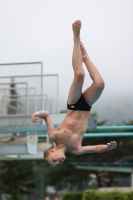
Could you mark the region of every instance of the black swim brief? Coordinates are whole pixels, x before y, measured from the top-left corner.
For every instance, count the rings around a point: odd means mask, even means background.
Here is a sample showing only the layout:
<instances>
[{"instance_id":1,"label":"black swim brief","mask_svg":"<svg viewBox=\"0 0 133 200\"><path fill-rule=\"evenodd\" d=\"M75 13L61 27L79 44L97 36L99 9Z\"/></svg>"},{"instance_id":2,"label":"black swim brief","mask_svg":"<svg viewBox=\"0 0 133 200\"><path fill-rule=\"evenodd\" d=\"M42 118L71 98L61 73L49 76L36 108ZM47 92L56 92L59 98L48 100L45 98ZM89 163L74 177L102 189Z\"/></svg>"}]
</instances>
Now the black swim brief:
<instances>
[{"instance_id":1,"label":"black swim brief","mask_svg":"<svg viewBox=\"0 0 133 200\"><path fill-rule=\"evenodd\" d=\"M79 100L74 104L71 105L67 103L67 109L72 110L76 110L89 111L91 110L91 106L88 105L85 101L82 95Z\"/></svg>"}]
</instances>

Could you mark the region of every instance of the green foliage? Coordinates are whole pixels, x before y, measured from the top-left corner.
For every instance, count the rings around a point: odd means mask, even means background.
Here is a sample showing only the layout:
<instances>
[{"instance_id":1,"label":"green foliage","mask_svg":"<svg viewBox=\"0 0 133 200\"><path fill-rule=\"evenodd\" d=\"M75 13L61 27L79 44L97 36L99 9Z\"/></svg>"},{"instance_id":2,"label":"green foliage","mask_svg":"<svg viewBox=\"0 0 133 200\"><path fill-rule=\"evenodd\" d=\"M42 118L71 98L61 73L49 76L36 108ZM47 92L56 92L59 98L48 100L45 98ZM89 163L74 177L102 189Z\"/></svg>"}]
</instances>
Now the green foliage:
<instances>
[{"instance_id":1,"label":"green foliage","mask_svg":"<svg viewBox=\"0 0 133 200\"><path fill-rule=\"evenodd\" d=\"M125 193L124 192L120 192L120 191L115 190L111 192L108 192L108 196L107 194L108 198L108 200L124 200L125 198Z\"/></svg>"},{"instance_id":2,"label":"green foliage","mask_svg":"<svg viewBox=\"0 0 133 200\"><path fill-rule=\"evenodd\" d=\"M47 184L51 185L55 185L55 184L59 186L61 182L77 183L78 182L85 180L87 180L88 177L86 176L86 172L82 170L78 170L75 166L68 164L69 158L67 162L66 160L62 165L59 165L55 167L49 167L48 165L47 169L45 166L45 170L44 174L46 178L47 182ZM77 175L78 173L78 177Z\"/></svg>"},{"instance_id":3,"label":"green foliage","mask_svg":"<svg viewBox=\"0 0 133 200\"><path fill-rule=\"evenodd\" d=\"M82 200L82 197L83 193L81 192L67 192L63 194L62 199L63 200Z\"/></svg>"},{"instance_id":4,"label":"green foliage","mask_svg":"<svg viewBox=\"0 0 133 200\"><path fill-rule=\"evenodd\" d=\"M93 190L87 190L83 193L83 196L82 200L107 200L106 195L107 194L99 191Z\"/></svg>"},{"instance_id":5,"label":"green foliage","mask_svg":"<svg viewBox=\"0 0 133 200\"><path fill-rule=\"evenodd\" d=\"M24 161L18 160L16 161L1 161L0 164L0 189L3 193L8 194L10 194L13 198L15 200L19 200L23 194L29 194L33 192L35 187L36 187L36 178L34 174L33 168L34 164L32 161Z\"/></svg>"},{"instance_id":6,"label":"green foliage","mask_svg":"<svg viewBox=\"0 0 133 200\"><path fill-rule=\"evenodd\" d=\"M26 199L22 196L17 196L16 199L14 199L14 195L13 197L11 196L6 196L6 200L25 200Z\"/></svg>"},{"instance_id":7,"label":"green foliage","mask_svg":"<svg viewBox=\"0 0 133 200\"><path fill-rule=\"evenodd\" d=\"M128 122L123 121L123 124L126 125L133 125L133 120L131 120Z\"/></svg>"},{"instance_id":8,"label":"green foliage","mask_svg":"<svg viewBox=\"0 0 133 200\"><path fill-rule=\"evenodd\" d=\"M60 113L67 113L67 110L61 110Z\"/></svg>"},{"instance_id":9,"label":"green foliage","mask_svg":"<svg viewBox=\"0 0 133 200\"><path fill-rule=\"evenodd\" d=\"M126 191L124 200L133 200L133 191L129 191L131 192L127 192Z\"/></svg>"},{"instance_id":10,"label":"green foliage","mask_svg":"<svg viewBox=\"0 0 133 200\"><path fill-rule=\"evenodd\" d=\"M133 200L133 192L123 192L115 190L109 192L105 192L93 190L86 190L83 194L82 200Z\"/></svg>"}]
</instances>

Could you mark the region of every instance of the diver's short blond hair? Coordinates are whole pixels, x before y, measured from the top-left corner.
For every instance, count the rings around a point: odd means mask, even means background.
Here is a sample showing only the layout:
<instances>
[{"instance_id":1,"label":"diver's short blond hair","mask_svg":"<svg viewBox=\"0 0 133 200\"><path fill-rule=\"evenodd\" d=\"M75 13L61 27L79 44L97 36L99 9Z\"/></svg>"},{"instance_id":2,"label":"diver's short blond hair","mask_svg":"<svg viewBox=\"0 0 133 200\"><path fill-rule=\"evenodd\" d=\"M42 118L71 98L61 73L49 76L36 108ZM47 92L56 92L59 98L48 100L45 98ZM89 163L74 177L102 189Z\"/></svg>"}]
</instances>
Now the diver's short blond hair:
<instances>
[{"instance_id":1,"label":"diver's short blond hair","mask_svg":"<svg viewBox=\"0 0 133 200\"><path fill-rule=\"evenodd\" d=\"M43 152L43 157L46 163L49 165L48 161L47 163L47 158L49 154L48 150L53 148L53 146L47 149L47 150Z\"/></svg>"}]
</instances>

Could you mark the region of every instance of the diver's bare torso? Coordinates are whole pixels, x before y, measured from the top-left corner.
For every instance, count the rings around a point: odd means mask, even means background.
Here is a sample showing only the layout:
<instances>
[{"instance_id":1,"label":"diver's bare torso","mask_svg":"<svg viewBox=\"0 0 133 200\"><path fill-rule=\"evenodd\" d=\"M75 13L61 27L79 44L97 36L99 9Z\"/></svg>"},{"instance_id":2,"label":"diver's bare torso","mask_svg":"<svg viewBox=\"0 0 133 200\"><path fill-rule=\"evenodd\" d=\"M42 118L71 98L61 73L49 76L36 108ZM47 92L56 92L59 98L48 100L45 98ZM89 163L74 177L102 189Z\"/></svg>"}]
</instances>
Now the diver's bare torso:
<instances>
[{"instance_id":1,"label":"diver's bare torso","mask_svg":"<svg viewBox=\"0 0 133 200\"><path fill-rule=\"evenodd\" d=\"M55 129L54 138L54 142L62 144L67 145L67 150L73 153L81 146L82 140L88 124L89 113L91 112L87 111L77 111L67 110L67 113L65 118L63 122Z\"/></svg>"}]
</instances>

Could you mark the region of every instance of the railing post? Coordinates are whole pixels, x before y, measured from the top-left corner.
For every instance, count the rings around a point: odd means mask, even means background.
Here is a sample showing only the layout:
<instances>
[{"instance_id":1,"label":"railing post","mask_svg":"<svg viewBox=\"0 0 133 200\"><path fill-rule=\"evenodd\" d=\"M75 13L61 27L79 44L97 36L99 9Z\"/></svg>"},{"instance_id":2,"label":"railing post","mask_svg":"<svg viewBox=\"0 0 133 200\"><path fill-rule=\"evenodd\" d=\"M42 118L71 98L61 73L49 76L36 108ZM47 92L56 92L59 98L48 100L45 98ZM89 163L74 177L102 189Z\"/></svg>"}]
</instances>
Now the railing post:
<instances>
[{"instance_id":1,"label":"railing post","mask_svg":"<svg viewBox=\"0 0 133 200\"><path fill-rule=\"evenodd\" d=\"M132 169L131 176L131 189L133 192L133 171Z\"/></svg>"}]
</instances>

